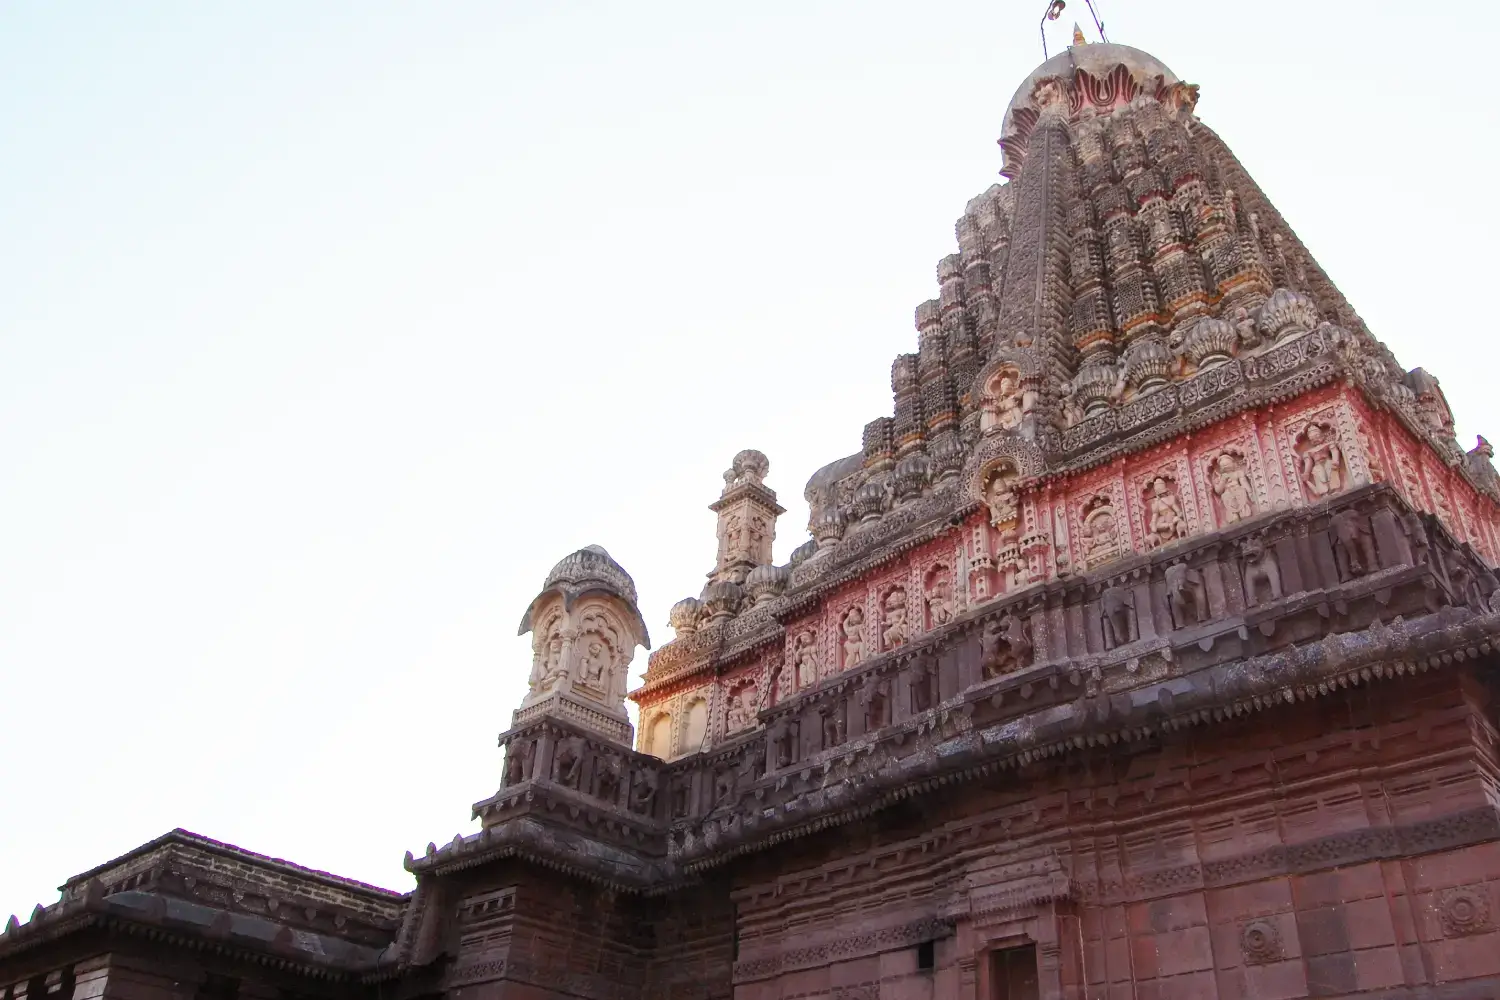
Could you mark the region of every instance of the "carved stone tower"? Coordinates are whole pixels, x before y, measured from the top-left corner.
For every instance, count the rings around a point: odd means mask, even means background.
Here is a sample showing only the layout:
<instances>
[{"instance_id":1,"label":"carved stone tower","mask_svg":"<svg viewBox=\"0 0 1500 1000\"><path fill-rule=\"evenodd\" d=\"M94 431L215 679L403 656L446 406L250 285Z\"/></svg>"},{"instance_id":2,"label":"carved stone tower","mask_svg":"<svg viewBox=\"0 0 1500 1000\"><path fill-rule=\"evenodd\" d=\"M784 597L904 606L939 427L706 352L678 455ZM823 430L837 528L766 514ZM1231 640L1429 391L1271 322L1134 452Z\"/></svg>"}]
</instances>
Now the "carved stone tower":
<instances>
[{"instance_id":1,"label":"carved stone tower","mask_svg":"<svg viewBox=\"0 0 1500 1000\"><path fill-rule=\"evenodd\" d=\"M725 486L720 498L709 507L718 515L718 555L715 569L709 576L716 583L728 581L738 585L744 584L753 569L771 564L776 518L785 511L777 502L776 493L764 485L764 478L770 469L766 455L754 450L744 450L735 455L730 469L724 473Z\"/></svg>"},{"instance_id":2,"label":"carved stone tower","mask_svg":"<svg viewBox=\"0 0 1500 1000\"><path fill-rule=\"evenodd\" d=\"M523 617L518 634L533 633L534 656L528 693L513 717L513 728L545 715L561 717L628 747L634 732L624 708L627 673L637 645L651 646L647 630L637 606L637 592L632 578L600 546L590 545L564 558L549 573L540 593L534 598Z\"/></svg>"}]
</instances>

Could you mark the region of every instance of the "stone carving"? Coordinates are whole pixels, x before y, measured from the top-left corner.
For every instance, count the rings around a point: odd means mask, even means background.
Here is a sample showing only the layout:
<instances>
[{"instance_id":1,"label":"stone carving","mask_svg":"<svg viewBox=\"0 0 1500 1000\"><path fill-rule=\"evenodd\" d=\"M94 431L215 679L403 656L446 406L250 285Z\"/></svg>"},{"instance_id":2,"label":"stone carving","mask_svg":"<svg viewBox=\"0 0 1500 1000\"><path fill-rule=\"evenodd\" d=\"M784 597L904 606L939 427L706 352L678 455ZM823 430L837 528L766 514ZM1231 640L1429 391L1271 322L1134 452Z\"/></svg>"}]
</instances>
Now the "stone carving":
<instances>
[{"instance_id":1,"label":"stone carving","mask_svg":"<svg viewBox=\"0 0 1500 1000\"><path fill-rule=\"evenodd\" d=\"M1177 561L1168 566L1164 573L1168 602L1175 629L1202 622L1207 616L1206 596L1201 574L1183 561Z\"/></svg>"},{"instance_id":2,"label":"stone carving","mask_svg":"<svg viewBox=\"0 0 1500 1000\"><path fill-rule=\"evenodd\" d=\"M799 721L794 716L783 716L770 727L769 739L774 752L775 766L779 768L787 767L797 760L797 745L800 729Z\"/></svg>"},{"instance_id":3,"label":"stone carving","mask_svg":"<svg viewBox=\"0 0 1500 1000\"><path fill-rule=\"evenodd\" d=\"M884 626L881 635L883 649L888 650L895 648L905 643L909 637L907 618L907 596L904 588L897 587L887 594L882 605L884 613Z\"/></svg>"},{"instance_id":4,"label":"stone carving","mask_svg":"<svg viewBox=\"0 0 1500 1000\"><path fill-rule=\"evenodd\" d=\"M1299 436L1295 448L1303 484L1313 499L1320 499L1341 491L1345 485L1344 458L1338 443L1336 434L1328 424L1315 421L1310 421Z\"/></svg>"},{"instance_id":5,"label":"stone carving","mask_svg":"<svg viewBox=\"0 0 1500 1000\"><path fill-rule=\"evenodd\" d=\"M937 702L937 680L935 663L928 657L921 657L912 666L909 673L909 688L911 700L911 709L914 714L929 711Z\"/></svg>"},{"instance_id":6,"label":"stone carving","mask_svg":"<svg viewBox=\"0 0 1500 1000\"><path fill-rule=\"evenodd\" d=\"M584 743L580 737L571 736L560 741L556 747L553 776L556 782L569 788L578 790L582 770Z\"/></svg>"},{"instance_id":7,"label":"stone carving","mask_svg":"<svg viewBox=\"0 0 1500 1000\"><path fill-rule=\"evenodd\" d=\"M1345 581L1368 574L1377 568L1377 564L1372 527L1369 518L1355 509L1350 508L1339 512L1331 518L1330 523L1335 560L1340 580Z\"/></svg>"},{"instance_id":8,"label":"stone carving","mask_svg":"<svg viewBox=\"0 0 1500 1000\"><path fill-rule=\"evenodd\" d=\"M845 734L845 723L842 702L833 702L820 707L818 711L819 715L823 749L828 750L840 745L844 742Z\"/></svg>"},{"instance_id":9,"label":"stone carving","mask_svg":"<svg viewBox=\"0 0 1500 1000\"><path fill-rule=\"evenodd\" d=\"M985 387L980 428L982 433L1011 430L1019 427L1025 416L1035 409L1037 398L1036 390L1024 384L1018 371L1013 368L1004 368L990 379Z\"/></svg>"},{"instance_id":10,"label":"stone carving","mask_svg":"<svg viewBox=\"0 0 1500 1000\"><path fill-rule=\"evenodd\" d=\"M630 791L629 802L630 811L640 814L648 815L653 811L658 785L657 777L653 772L646 770L641 770L636 772Z\"/></svg>"},{"instance_id":11,"label":"stone carving","mask_svg":"<svg viewBox=\"0 0 1500 1000\"><path fill-rule=\"evenodd\" d=\"M843 668L848 670L863 660L865 653L865 632L863 611L857 606L849 609L844 616L840 626L843 637L842 643L843 655Z\"/></svg>"},{"instance_id":12,"label":"stone carving","mask_svg":"<svg viewBox=\"0 0 1500 1000\"><path fill-rule=\"evenodd\" d=\"M1106 650L1127 644L1135 638L1133 627L1134 607L1132 593L1125 587L1116 584L1105 588L1101 594L1100 605L1101 624L1104 646Z\"/></svg>"},{"instance_id":13,"label":"stone carving","mask_svg":"<svg viewBox=\"0 0 1500 1000\"><path fill-rule=\"evenodd\" d=\"M702 606L696 598L689 597L675 603L669 612L669 624L680 637L691 635L696 631L702 610Z\"/></svg>"},{"instance_id":14,"label":"stone carving","mask_svg":"<svg viewBox=\"0 0 1500 1000\"><path fill-rule=\"evenodd\" d=\"M561 617L557 616L550 620L545 629L537 632L533 670L530 681L533 692L538 693L549 692L558 687L566 676L566 669L563 656L564 640Z\"/></svg>"},{"instance_id":15,"label":"stone carving","mask_svg":"<svg viewBox=\"0 0 1500 1000\"><path fill-rule=\"evenodd\" d=\"M792 657L797 688L804 689L817 683L819 670L817 651L816 634L811 631L804 631L798 635L794 642Z\"/></svg>"},{"instance_id":16,"label":"stone carving","mask_svg":"<svg viewBox=\"0 0 1500 1000\"><path fill-rule=\"evenodd\" d=\"M678 780L671 785L671 815L673 819L686 817L690 810L690 789L685 780Z\"/></svg>"},{"instance_id":17,"label":"stone carving","mask_svg":"<svg viewBox=\"0 0 1500 1000\"><path fill-rule=\"evenodd\" d=\"M714 809L729 805L734 801L738 784L734 770L726 767L716 771L714 779Z\"/></svg>"},{"instance_id":18,"label":"stone carving","mask_svg":"<svg viewBox=\"0 0 1500 1000\"><path fill-rule=\"evenodd\" d=\"M1283 595L1280 573L1274 553L1266 547L1262 539L1252 536L1244 540L1241 547L1244 570L1245 593L1247 606L1254 606L1264 601L1279 600Z\"/></svg>"},{"instance_id":19,"label":"stone carving","mask_svg":"<svg viewBox=\"0 0 1500 1000\"><path fill-rule=\"evenodd\" d=\"M1283 950L1279 931L1272 921L1265 919L1254 919L1242 925L1240 933L1240 944L1247 964L1262 964L1279 960L1282 956Z\"/></svg>"},{"instance_id":20,"label":"stone carving","mask_svg":"<svg viewBox=\"0 0 1500 1000\"><path fill-rule=\"evenodd\" d=\"M529 779L534 748L534 742L529 740L511 742L507 748L505 780L505 785L513 785Z\"/></svg>"},{"instance_id":21,"label":"stone carving","mask_svg":"<svg viewBox=\"0 0 1500 1000\"><path fill-rule=\"evenodd\" d=\"M1232 524L1251 517L1255 514L1254 492L1249 479L1243 454L1234 449L1226 449L1210 459L1208 467L1211 486L1218 502L1222 525Z\"/></svg>"},{"instance_id":22,"label":"stone carving","mask_svg":"<svg viewBox=\"0 0 1500 1000\"><path fill-rule=\"evenodd\" d=\"M1147 547L1152 548L1186 537L1189 533L1188 524L1183 514L1176 484L1169 476L1155 476L1145 491L1145 506L1147 518Z\"/></svg>"},{"instance_id":23,"label":"stone carving","mask_svg":"<svg viewBox=\"0 0 1500 1000\"><path fill-rule=\"evenodd\" d=\"M1113 559L1120 553L1119 527L1113 502L1107 495L1099 494L1086 501L1082 509L1081 544L1085 565L1092 567Z\"/></svg>"},{"instance_id":24,"label":"stone carving","mask_svg":"<svg viewBox=\"0 0 1500 1000\"><path fill-rule=\"evenodd\" d=\"M953 619L956 612L954 588L952 571L945 565L938 565L928 572L924 584L924 602L927 613L927 628L935 628L946 624Z\"/></svg>"},{"instance_id":25,"label":"stone carving","mask_svg":"<svg viewBox=\"0 0 1500 1000\"><path fill-rule=\"evenodd\" d=\"M595 775L595 794L599 799L612 803L617 801L622 778L622 773L620 765L617 760L612 758L602 759L597 764Z\"/></svg>"},{"instance_id":26,"label":"stone carving","mask_svg":"<svg viewBox=\"0 0 1500 1000\"><path fill-rule=\"evenodd\" d=\"M1444 890L1438 894L1437 908L1444 935L1448 937L1466 936L1490 930L1492 925L1488 895L1483 885L1457 887Z\"/></svg>"},{"instance_id":27,"label":"stone carving","mask_svg":"<svg viewBox=\"0 0 1500 1000\"><path fill-rule=\"evenodd\" d=\"M761 485L769 471L769 461L763 453L753 449L741 450L734 456L730 468L723 475L726 492L735 487L742 485Z\"/></svg>"},{"instance_id":28,"label":"stone carving","mask_svg":"<svg viewBox=\"0 0 1500 1000\"><path fill-rule=\"evenodd\" d=\"M757 710L757 692L754 683L746 683L735 688L730 692L726 712L726 733L734 733L744 729L754 723Z\"/></svg>"},{"instance_id":29,"label":"stone carving","mask_svg":"<svg viewBox=\"0 0 1500 1000\"><path fill-rule=\"evenodd\" d=\"M991 524L999 525L1016 520L1018 514L1018 503L1013 484L1019 478L1013 466L1008 464L1002 464L990 473L985 481L984 494L984 501L989 510Z\"/></svg>"},{"instance_id":30,"label":"stone carving","mask_svg":"<svg viewBox=\"0 0 1500 1000\"><path fill-rule=\"evenodd\" d=\"M881 728L889 723L890 684L888 680L871 676L866 679L860 691L859 700L864 712L865 732L871 732Z\"/></svg>"},{"instance_id":31,"label":"stone carving","mask_svg":"<svg viewBox=\"0 0 1500 1000\"><path fill-rule=\"evenodd\" d=\"M1007 611L997 619L988 623L981 637L981 666L986 678L992 678L1030 666L1033 661L1034 649L1026 619Z\"/></svg>"},{"instance_id":32,"label":"stone carving","mask_svg":"<svg viewBox=\"0 0 1500 1000\"><path fill-rule=\"evenodd\" d=\"M1429 564L1431 551L1431 542L1428 528L1423 516L1420 512L1408 510L1401 515L1401 523L1408 540L1412 553L1412 564L1419 567Z\"/></svg>"}]
</instances>

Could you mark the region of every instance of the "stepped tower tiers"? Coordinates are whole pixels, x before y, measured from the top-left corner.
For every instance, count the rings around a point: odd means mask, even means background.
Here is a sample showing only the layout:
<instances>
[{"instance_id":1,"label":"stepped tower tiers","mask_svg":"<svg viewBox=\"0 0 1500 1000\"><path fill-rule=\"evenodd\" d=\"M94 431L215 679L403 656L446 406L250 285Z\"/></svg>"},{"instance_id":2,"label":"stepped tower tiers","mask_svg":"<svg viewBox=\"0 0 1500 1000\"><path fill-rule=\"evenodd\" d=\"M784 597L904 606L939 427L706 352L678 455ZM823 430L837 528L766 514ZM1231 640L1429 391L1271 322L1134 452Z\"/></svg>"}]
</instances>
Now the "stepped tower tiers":
<instances>
[{"instance_id":1,"label":"stepped tower tiers","mask_svg":"<svg viewBox=\"0 0 1500 1000\"><path fill-rule=\"evenodd\" d=\"M794 997L1026 1000L1096 997L1500 997L1500 723L1500 490L1487 442L1464 453L1436 379L1403 369L1369 332L1219 138L1196 118L1197 91L1152 57L1122 45L1076 45L1030 74L1003 115L1003 183L971 201L957 225L959 251L938 264L939 297L917 307L917 350L894 360L892 414L867 424L860 450L817 471L806 484L812 537L779 566L771 556L779 505L761 452L736 454L717 500L717 555L705 587L670 609L675 638L651 654L640 688L638 748L624 706L627 668L647 636L630 576L596 545L555 566L521 622L534 650L529 690L504 734L499 789L472 807L482 829L405 859L416 888L404 897L178 832L67 882L61 900L0 931L0 1000L413 1000L777 1000Z\"/></svg>"}]
</instances>

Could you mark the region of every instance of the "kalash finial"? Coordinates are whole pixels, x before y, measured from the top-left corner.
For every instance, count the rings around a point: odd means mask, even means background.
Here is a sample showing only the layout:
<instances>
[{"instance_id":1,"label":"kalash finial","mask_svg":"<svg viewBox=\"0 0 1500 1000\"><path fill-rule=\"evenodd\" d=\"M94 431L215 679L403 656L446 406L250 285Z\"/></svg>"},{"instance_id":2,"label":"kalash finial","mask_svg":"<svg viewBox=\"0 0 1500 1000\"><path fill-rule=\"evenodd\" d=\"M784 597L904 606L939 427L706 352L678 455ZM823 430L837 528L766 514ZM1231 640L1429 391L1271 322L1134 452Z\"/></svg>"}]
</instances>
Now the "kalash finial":
<instances>
[{"instance_id":1,"label":"kalash finial","mask_svg":"<svg viewBox=\"0 0 1500 1000\"><path fill-rule=\"evenodd\" d=\"M1058 20L1066 8L1066 0L1049 0L1039 27L1042 42L1044 63L1049 57L1046 41L1046 22ZM1108 42L1104 27L1098 16L1093 0L1085 0L1101 42ZM1077 46L1088 44L1077 22L1074 22L1072 45Z\"/></svg>"},{"instance_id":2,"label":"kalash finial","mask_svg":"<svg viewBox=\"0 0 1500 1000\"><path fill-rule=\"evenodd\" d=\"M1078 23L1074 21L1072 43L1075 46L1080 46L1088 44L1088 43Z\"/></svg>"}]
</instances>

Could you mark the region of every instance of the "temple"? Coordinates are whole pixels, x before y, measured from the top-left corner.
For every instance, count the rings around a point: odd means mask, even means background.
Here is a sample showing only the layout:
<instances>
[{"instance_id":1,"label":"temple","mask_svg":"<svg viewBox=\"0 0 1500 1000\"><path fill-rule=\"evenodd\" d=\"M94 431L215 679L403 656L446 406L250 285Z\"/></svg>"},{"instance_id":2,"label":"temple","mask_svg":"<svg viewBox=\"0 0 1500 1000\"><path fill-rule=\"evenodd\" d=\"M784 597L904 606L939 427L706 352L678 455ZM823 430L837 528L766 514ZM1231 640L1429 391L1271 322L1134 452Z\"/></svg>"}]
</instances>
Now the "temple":
<instances>
[{"instance_id":1,"label":"temple","mask_svg":"<svg viewBox=\"0 0 1500 1000\"><path fill-rule=\"evenodd\" d=\"M63 884L60 898L0 933L2 1000L557 1000L822 1000L965 1000L1500 996L1500 757L1495 706L1500 635L1500 485L1486 441L1465 452L1436 377L1404 366L1375 338L1220 138L1197 117L1198 90L1151 56L1123 45L1072 46L1025 77L1002 117L1003 182L972 199L956 223L957 252L937 262L938 297L916 306L916 348L891 364L892 407L806 483L811 537L780 566L772 558L780 507L765 454L743 450L704 498L719 519L711 570L669 613L674 638L650 653L642 684L627 692L628 669L650 640L631 577L598 545L568 555L550 573L520 623L534 643L529 692L498 739L497 788L472 806L482 829L405 858L416 888L397 894L177 831Z\"/></svg>"}]
</instances>

